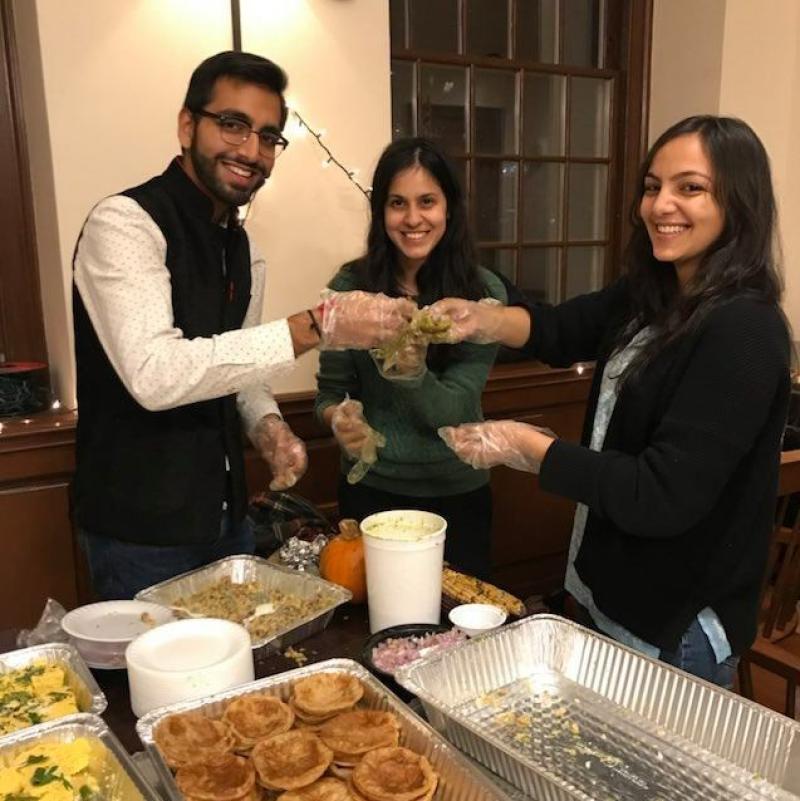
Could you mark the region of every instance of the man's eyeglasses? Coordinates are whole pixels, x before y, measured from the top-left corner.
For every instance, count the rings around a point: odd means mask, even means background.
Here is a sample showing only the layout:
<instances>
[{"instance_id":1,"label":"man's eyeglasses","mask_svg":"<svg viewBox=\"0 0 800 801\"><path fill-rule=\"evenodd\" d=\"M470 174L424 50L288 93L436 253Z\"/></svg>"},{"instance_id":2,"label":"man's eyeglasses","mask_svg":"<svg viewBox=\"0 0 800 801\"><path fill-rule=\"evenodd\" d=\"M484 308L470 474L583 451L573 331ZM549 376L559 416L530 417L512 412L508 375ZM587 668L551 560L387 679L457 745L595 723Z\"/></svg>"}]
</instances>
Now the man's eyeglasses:
<instances>
[{"instance_id":1,"label":"man's eyeglasses","mask_svg":"<svg viewBox=\"0 0 800 801\"><path fill-rule=\"evenodd\" d=\"M252 134L256 134L259 141L259 152L264 156L278 157L289 145L288 140L276 131L266 130L257 131L251 127L240 118L224 114L219 114L200 109L191 113L214 120L218 126L222 139L227 143L238 147L247 142Z\"/></svg>"}]
</instances>

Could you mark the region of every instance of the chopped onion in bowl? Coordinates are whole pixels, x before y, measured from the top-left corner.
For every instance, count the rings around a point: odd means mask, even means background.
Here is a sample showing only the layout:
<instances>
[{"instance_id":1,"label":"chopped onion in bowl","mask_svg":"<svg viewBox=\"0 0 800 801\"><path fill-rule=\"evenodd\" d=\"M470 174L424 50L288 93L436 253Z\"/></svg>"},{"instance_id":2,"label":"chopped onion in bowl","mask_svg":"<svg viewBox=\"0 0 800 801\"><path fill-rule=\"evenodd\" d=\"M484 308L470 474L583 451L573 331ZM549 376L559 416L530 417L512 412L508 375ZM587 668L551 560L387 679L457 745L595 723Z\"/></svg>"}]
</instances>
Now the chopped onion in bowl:
<instances>
[{"instance_id":1,"label":"chopped onion in bowl","mask_svg":"<svg viewBox=\"0 0 800 801\"><path fill-rule=\"evenodd\" d=\"M373 648L371 656L374 666L380 670L393 675L396 670L409 663L438 649L450 647L466 639L466 635L458 629L453 629L449 631L418 636L412 636L396 638L388 638Z\"/></svg>"}]
</instances>

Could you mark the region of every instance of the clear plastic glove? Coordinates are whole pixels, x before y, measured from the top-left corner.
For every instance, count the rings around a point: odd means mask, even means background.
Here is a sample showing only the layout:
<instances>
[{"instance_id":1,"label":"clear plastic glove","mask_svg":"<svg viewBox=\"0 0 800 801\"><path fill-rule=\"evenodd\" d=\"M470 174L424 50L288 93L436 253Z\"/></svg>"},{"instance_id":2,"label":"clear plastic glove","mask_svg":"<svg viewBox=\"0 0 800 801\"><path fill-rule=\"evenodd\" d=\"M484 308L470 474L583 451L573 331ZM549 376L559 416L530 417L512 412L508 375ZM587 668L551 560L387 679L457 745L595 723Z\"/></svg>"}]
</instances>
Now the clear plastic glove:
<instances>
[{"instance_id":1,"label":"clear plastic glove","mask_svg":"<svg viewBox=\"0 0 800 801\"><path fill-rule=\"evenodd\" d=\"M269 488L274 491L287 489L295 485L305 472L308 464L307 453L303 441L294 434L287 423L275 415L268 415L261 419L251 434L251 440L269 466L273 476Z\"/></svg>"},{"instance_id":2,"label":"clear plastic glove","mask_svg":"<svg viewBox=\"0 0 800 801\"><path fill-rule=\"evenodd\" d=\"M348 292L325 292L322 303L320 350L370 349L399 336L406 327L417 308L414 303L404 298L391 298L381 293L370 293L356 290Z\"/></svg>"},{"instance_id":3,"label":"clear plastic glove","mask_svg":"<svg viewBox=\"0 0 800 801\"><path fill-rule=\"evenodd\" d=\"M336 439L342 449L349 458L357 461L347 476L348 483L354 484L361 480L377 460L377 449L386 445L385 437L370 426L364 416L362 402L347 398L335 407L331 420L331 426Z\"/></svg>"},{"instance_id":4,"label":"clear plastic glove","mask_svg":"<svg viewBox=\"0 0 800 801\"><path fill-rule=\"evenodd\" d=\"M501 302L492 298L484 298L477 302L456 298L445 298L433 304L430 308L431 314L437 317L446 318L451 321L447 334L447 341L452 344L464 341L480 344L487 344L499 341L502 328L505 308Z\"/></svg>"},{"instance_id":5,"label":"clear plastic glove","mask_svg":"<svg viewBox=\"0 0 800 801\"><path fill-rule=\"evenodd\" d=\"M455 427L443 427L438 430L439 435L461 460L476 469L487 469L501 464L522 471L538 474L543 456L550 443L543 439L538 446L530 434L537 432L555 440L555 436L551 430L512 420L500 420L465 424Z\"/></svg>"}]
</instances>

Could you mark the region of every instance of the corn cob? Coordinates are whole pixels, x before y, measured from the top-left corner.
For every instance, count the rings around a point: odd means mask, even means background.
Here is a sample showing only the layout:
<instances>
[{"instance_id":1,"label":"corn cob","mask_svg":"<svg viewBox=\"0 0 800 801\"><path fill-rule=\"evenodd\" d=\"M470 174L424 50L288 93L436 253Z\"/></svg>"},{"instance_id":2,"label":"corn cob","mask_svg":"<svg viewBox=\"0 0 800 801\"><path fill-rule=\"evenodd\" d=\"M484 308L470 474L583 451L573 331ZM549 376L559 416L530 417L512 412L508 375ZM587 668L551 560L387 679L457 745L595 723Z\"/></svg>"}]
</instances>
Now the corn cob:
<instances>
[{"instance_id":1,"label":"corn cob","mask_svg":"<svg viewBox=\"0 0 800 801\"><path fill-rule=\"evenodd\" d=\"M480 603L493 604L502 608L509 614L522 617L526 612L524 604L514 596L491 584L445 567L443 571L442 593L461 603Z\"/></svg>"}]
</instances>

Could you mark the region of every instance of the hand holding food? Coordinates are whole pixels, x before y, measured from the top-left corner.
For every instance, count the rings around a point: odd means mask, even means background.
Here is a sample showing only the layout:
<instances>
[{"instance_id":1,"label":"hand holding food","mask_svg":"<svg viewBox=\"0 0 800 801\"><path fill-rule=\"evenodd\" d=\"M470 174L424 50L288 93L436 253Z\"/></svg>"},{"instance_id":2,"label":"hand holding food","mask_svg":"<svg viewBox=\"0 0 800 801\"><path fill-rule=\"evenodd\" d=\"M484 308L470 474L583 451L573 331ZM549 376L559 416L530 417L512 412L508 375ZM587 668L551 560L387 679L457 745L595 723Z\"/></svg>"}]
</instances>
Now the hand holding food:
<instances>
[{"instance_id":1,"label":"hand holding food","mask_svg":"<svg viewBox=\"0 0 800 801\"><path fill-rule=\"evenodd\" d=\"M381 293L371 293L357 290L348 292L328 292L323 299L322 308L320 350L366 349L377 346L397 336L411 319L416 307L411 301L401 298L391 298Z\"/></svg>"},{"instance_id":2,"label":"hand holding food","mask_svg":"<svg viewBox=\"0 0 800 801\"><path fill-rule=\"evenodd\" d=\"M273 477L269 487L272 491L283 490L293 487L306 471L308 462L305 445L292 431L288 424L276 415L266 415L258 424L250 437L271 469Z\"/></svg>"},{"instance_id":3,"label":"hand holding food","mask_svg":"<svg viewBox=\"0 0 800 801\"><path fill-rule=\"evenodd\" d=\"M395 338L370 352L382 376L390 380L417 380L425 374L428 344L447 342L450 320L431 313L427 307L416 311L408 324Z\"/></svg>"},{"instance_id":4,"label":"hand holding food","mask_svg":"<svg viewBox=\"0 0 800 801\"><path fill-rule=\"evenodd\" d=\"M363 415L363 406L361 402L347 398L335 407L331 420L331 426L335 437L346 454L357 461L348 474L347 479L350 484L358 483L377 460L377 449L385 446L385 439L382 434L370 427Z\"/></svg>"},{"instance_id":5,"label":"hand holding food","mask_svg":"<svg viewBox=\"0 0 800 801\"><path fill-rule=\"evenodd\" d=\"M466 341L478 344L487 344L500 341L500 334L503 324L504 306L497 300L486 298L476 302L458 298L445 298L430 306L431 313L450 322L447 334L447 341L451 343Z\"/></svg>"},{"instance_id":6,"label":"hand holding food","mask_svg":"<svg viewBox=\"0 0 800 801\"><path fill-rule=\"evenodd\" d=\"M441 427L438 434L460 459L476 469L487 469L499 465L503 465L525 472L538 473L544 454L556 436L549 430L512 420L503 420L464 424L456 427Z\"/></svg>"}]
</instances>

